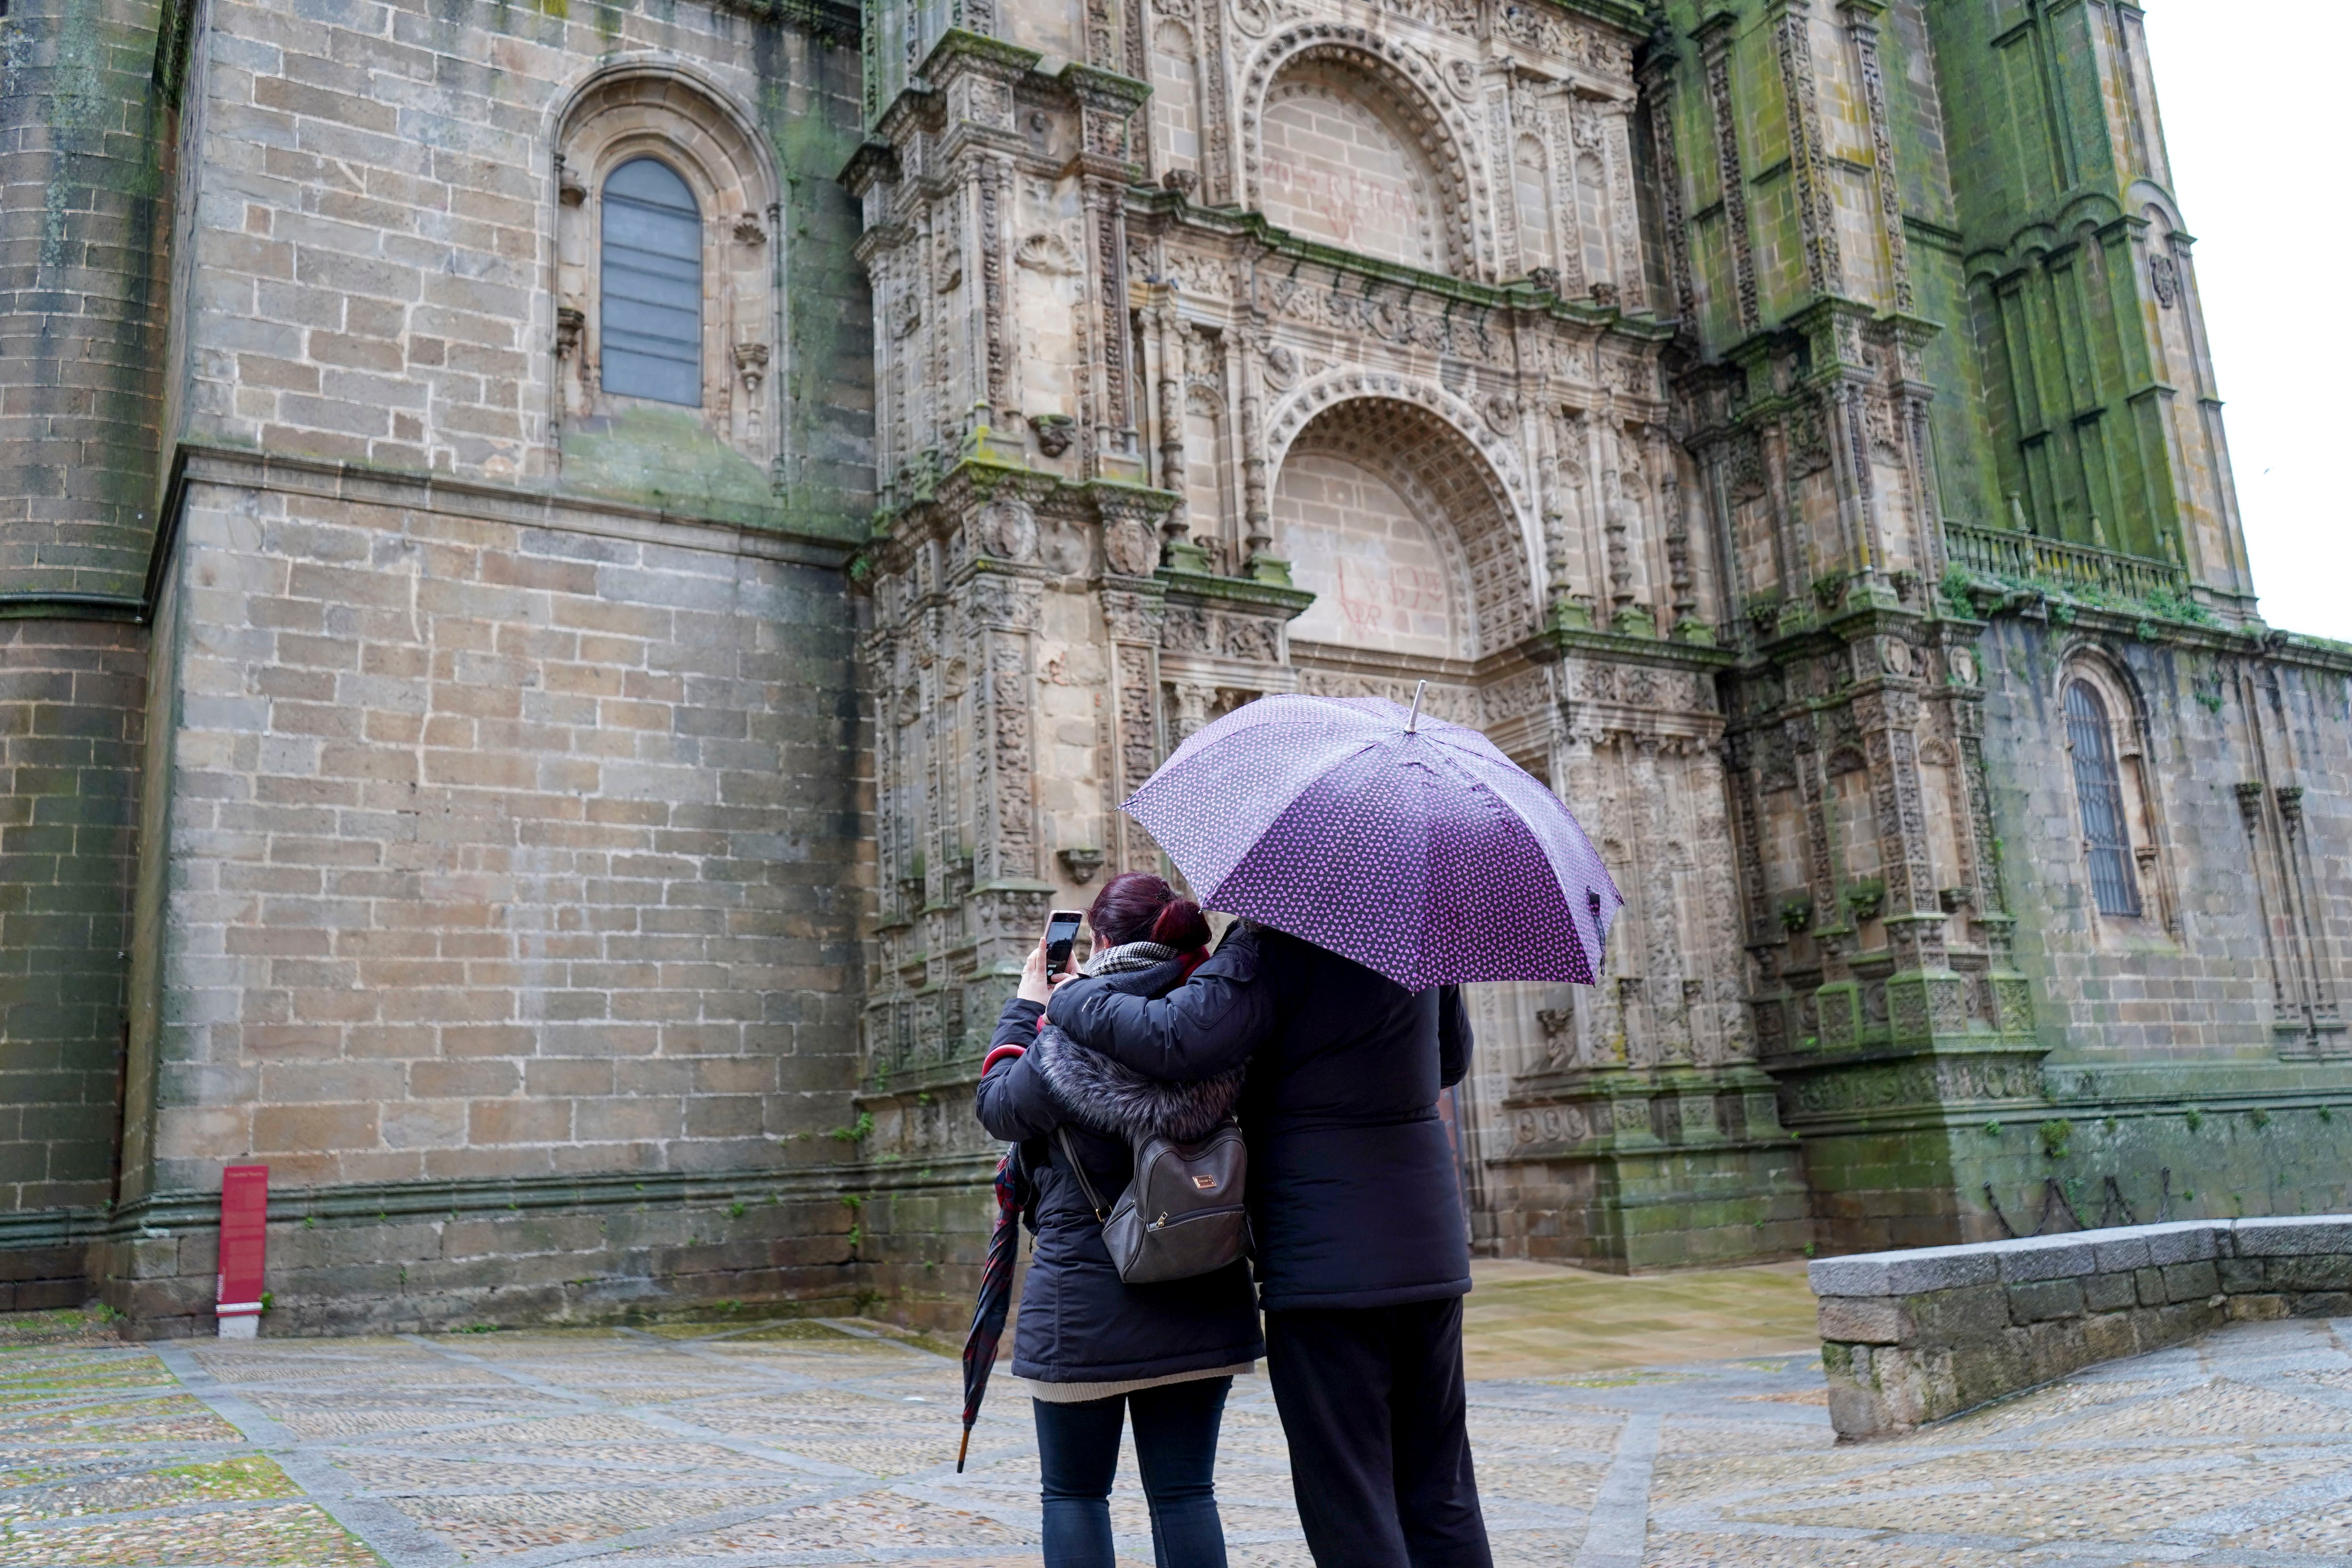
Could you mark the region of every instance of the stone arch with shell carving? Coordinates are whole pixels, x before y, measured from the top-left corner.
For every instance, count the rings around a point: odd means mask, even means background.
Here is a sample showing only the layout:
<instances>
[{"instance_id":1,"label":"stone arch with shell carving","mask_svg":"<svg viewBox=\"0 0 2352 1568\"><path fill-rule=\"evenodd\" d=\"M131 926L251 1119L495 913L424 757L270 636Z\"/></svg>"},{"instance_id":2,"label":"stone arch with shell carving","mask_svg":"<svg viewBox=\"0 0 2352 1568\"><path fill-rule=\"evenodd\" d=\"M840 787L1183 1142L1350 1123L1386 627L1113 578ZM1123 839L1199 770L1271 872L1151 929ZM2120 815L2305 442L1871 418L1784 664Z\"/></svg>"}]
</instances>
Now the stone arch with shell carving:
<instances>
[{"instance_id":1,"label":"stone arch with shell carving","mask_svg":"<svg viewBox=\"0 0 2352 1568\"><path fill-rule=\"evenodd\" d=\"M1265 120L1271 92L1288 71L1318 64L1358 78L1372 89L1418 141L1436 185L1433 196L1447 263L1455 276L1485 277L1494 251L1487 174L1478 154L1479 137L1453 100L1430 63L1409 47L1370 28L1335 23L1318 23L1293 28L1274 37L1258 52L1244 76L1240 106L1244 206L1263 211Z\"/></svg>"},{"instance_id":2,"label":"stone arch with shell carving","mask_svg":"<svg viewBox=\"0 0 2352 1568\"><path fill-rule=\"evenodd\" d=\"M1402 396L1384 389L1293 405L1297 417L1269 458L1275 474L1294 457L1316 453L1346 459L1383 480L1438 533L1464 575L1459 587L1468 614L1470 642L1475 657L1491 656L1536 630L1539 607L1525 518L1510 484L1465 422L1430 399Z\"/></svg>"},{"instance_id":3,"label":"stone arch with shell carving","mask_svg":"<svg viewBox=\"0 0 2352 1568\"><path fill-rule=\"evenodd\" d=\"M1412 404L1428 412L1479 453L1499 489L1505 511L1529 539L1538 537L1533 488L1514 443L1496 431L1467 401L1421 377L1382 371L1339 369L1307 380L1286 394L1268 409L1266 426L1269 467L1277 471L1285 450L1306 425L1332 405L1354 399L1388 399Z\"/></svg>"}]
</instances>

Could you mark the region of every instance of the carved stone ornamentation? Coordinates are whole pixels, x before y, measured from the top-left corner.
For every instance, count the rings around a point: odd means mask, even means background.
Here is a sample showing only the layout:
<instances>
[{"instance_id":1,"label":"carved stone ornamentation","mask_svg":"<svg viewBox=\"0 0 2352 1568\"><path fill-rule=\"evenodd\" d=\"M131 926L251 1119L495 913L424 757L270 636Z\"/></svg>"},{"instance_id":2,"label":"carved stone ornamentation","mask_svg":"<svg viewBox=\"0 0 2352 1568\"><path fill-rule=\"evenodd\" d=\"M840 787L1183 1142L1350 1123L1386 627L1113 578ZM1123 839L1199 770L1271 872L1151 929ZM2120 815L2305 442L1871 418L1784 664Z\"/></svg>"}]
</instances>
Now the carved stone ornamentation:
<instances>
[{"instance_id":1,"label":"carved stone ornamentation","mask_svg":"<svg viewBox=\"0 0 2352 1568\"><path fill-rule=\"evenodd\" d=\"M987 553L1012 562L1024 563L1032 559L1037 551L1038 532L1034 514L1025 503L1011 500L1002 500L989 503L979 514L975 533L981 547Z\"/></svg>"},{"instance_id":2,"label":"carved stone ornamentation","mask_svg":"<svg viewBox=\"0 0 2352 1568\"><path fill-rule=\"evenodd\" d=\"M1286 344L1276 343L1269 346L1265 352L1262 370L1268 389L1277 392L1286 392L1297 385L1300 375L1300 360L1296 351Z\"/></svg>"},{"instance_id":3,"label":"carved stone ornamentation","mask_svg":"<svg viewBox=\"0 0 2352 1568\"><path fill-rule=\"evenodd\" d=\"M748 391L756 392L763 380L770 356L768 344L754 342L742 342L735 345L731 356L740 380Z\"/></svg>"},{"instance_id":4,"label":"carved stone ornamentation","mask_svg":"<svg viewBox=\"0 0 2352 1568\"><path fill-rule=\"evenodd\" d=\"M1137 577L1148 575L1160 564L1160 542L1147 523L1131 517L1107 521L1104 530L1104 548L1106 563L1112 572Z\"/></svg>"}]
</instances>

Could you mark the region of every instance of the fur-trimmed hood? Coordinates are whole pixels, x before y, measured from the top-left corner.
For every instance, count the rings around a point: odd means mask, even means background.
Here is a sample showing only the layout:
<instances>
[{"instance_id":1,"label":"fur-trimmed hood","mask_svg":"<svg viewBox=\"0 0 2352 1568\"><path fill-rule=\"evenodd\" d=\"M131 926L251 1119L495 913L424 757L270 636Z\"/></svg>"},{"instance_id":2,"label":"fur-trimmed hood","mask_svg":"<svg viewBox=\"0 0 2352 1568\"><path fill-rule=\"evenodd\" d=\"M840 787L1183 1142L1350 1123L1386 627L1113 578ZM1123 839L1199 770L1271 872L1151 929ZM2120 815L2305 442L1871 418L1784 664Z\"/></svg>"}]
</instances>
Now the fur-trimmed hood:
<instances>
[{"instance_id":1,"label":"fur-trimmed hood","mask_svg":"<svg viewBox=\"0 0 2352 1568\"><path fill-rule=\"evenodd\" d=\"M1241 1098L1245 1066L1205 1080L1181 1083L1149 1078L1101 1054L1077 1045L1054 1025L1041 1023L1029 1061L1074 1118L1092 1129L1139 1143L1154 1135L1186 1143L1201 1139L1232 1115Z\"/></svg>"}]
</instances>

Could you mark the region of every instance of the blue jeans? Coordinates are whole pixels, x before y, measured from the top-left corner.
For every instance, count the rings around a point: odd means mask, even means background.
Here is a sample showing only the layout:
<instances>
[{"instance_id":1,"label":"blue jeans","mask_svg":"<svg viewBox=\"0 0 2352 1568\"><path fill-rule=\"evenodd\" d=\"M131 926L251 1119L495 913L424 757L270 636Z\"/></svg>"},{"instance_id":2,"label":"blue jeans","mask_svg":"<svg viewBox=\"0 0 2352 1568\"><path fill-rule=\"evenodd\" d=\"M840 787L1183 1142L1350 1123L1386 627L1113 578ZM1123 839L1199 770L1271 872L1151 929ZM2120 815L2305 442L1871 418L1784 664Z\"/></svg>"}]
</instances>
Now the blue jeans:
<instances>
[{"instance_id":1,"label":"blue jeans","mask_svg":"<svg viewBox=\"0 0 2352 1568\"><path fill-rule=\"evenodd\" d=\"M1225 1568L1227 1561L1214 1492L1213 1469L1220 1426L1231 1377L1192 1380L1077 1404L1033 1401L1041 1461L1045 1568L1113 1568L1115 1556L1108 1499L1116 1474L1124 1415L1132 1409L1137 1453L1151 1520L1155 1556L1159 1568Z\"/></svg>"}]
</instances>

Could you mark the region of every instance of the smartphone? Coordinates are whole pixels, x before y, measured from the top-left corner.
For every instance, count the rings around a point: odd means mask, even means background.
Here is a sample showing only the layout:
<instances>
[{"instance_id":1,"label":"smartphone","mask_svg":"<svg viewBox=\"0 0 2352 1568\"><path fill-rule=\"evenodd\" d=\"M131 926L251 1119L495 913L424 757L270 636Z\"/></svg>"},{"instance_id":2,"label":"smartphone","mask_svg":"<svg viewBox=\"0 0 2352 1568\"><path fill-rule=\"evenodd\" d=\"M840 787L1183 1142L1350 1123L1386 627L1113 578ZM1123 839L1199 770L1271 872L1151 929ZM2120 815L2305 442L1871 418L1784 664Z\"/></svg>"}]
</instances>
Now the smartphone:
<instances>
[{"instance_id":1,"label":"smartphone","mask_svg":"<svg viewBox=\"0 0 2352 1568\"><path fill-rule=\"evenodd\" d=\"M1050 914L1045 932L1046 954L1046 973L1049 977L1060 974L1067 963L1084 918L1083 911L1055 910Z\"/></svg>"}]
</instances>

